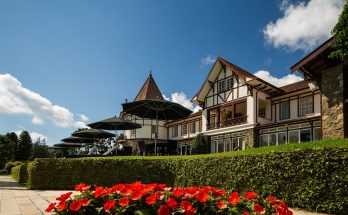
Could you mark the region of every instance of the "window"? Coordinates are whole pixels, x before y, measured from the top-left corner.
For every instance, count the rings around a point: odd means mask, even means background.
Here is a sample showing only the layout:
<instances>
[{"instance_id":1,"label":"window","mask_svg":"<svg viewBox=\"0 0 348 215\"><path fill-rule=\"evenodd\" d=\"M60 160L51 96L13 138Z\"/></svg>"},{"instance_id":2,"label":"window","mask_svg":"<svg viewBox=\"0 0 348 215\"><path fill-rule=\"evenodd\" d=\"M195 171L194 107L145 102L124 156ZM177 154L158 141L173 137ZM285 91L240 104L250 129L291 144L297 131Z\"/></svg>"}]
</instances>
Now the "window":
<instances>
[{"instance_id":1,"label":"window","mask_svg":"<svg viewBox=\"0 0 348 215\"><path fill-rule=\"evenodd\" d=\"M268 134L264 135L261 135L260 140L261 138L260 142L261 146L260 144L261 147L268 146Z\"/></svg>"},{"instance_id":2,"label":"window","mask_svg":"<svg viewBox=\"0 0 348 215\"><path fill-rule=\"evenodd\" d=\"M195 122L191 122L193 123L190 123L190 133L195 133L196 131L196 127Z\"/></svg>"},{"instance_id":3,"label":"window","mask_svg":"<svg viewBox=\"0 0 348 215\"><path fill-rule=\"evenodd\" d=\"M272 146L277 145L277 133L273 133L269 135L269 145Z\"/></svg>"},{"instance_id":4,"label":"window","mask_svg":"<svg viewBox=\"0 0 348 215\"><path fill-rule=\"evenodd\" d=\"M219 81L218 84L218 91L219 93L225 91L225 81L223 80L221 81Z\"/></svg>"},{"instance_id":5,"label":"window","mask_svg":"<svg viewBox=\"0 0 348 215\"><path fill-rule=\"evenodd\" d=\"M282 144L286 144L286 132L279 132L278 135L278 145Z\"/></svg>"},{"instance_id":6,"label":"window","mask_svg":"<svg viewBox=\"0 0 348 215\"><path fill-rule=\"evenodd\" d=\"M282 120L291 118L290 117L290 105L289 101L285 101L285 102L280 103L280 119Z\"/></svg>"},{"instance_id":7,"label":"window","mask_svg":"<svg viewBox=\"0 0 348 215\"><path fill-rule=\"evenodd\" d=\"M266 101L264 100L259 100L259 103L258 116L261 117L265 118L266 116Z\"/></svg>"},{"instance_id":8,"label":"window","mask_svg":"<svg viewBox=\"0 0 348 215\"><path fill-rule=\"evenodd\" d=\"M301 98L299 100L299 116L304 116L308 114L312 114L313 112L313 98L312 96L309 96Z\"/></svg>"},{"instance_id":9,"label":"window","mask_svg":"<svg viewBox=\"0 0 348 215\"><path fill-rule=\"evenodd\" d=\"M178 126L174 126L173 128L172 126L172 137L177 137L178 135Z\"/></svg>"},{"instance_id":10,"label":"window","mask_svg":"<svg viewBox=\"0 0 348 215\"><path fill-rule=\"evenodd\" d=\"M181 135L186 135L187 133L187 124L183 124L182 127L183 125L183 132L182 130L183 134Z\"/></svg>"},{"instance_id":11,"label":"window","mask_svg":"<svg viewBox=\"0 0 348 215\"><path fill-rule=\"evenodd\" d=\"M289 131L289 143L298 143L299 141L299 131L297 130L293 131Z\"/></svg>"},{"instance_id":12,"label":"window","mask_svg":"<svg viewBox=\"0 0 348 215\"><path fill-rule=\"evenodd\" d=\"M300 130L300 142L304 142L311 141L311 133L310 129L305 129L307 130Z\"/></svg>"},{"instance_id":13,"label":"window","mask_svg":"<svg viewBox=\"0 0 348 215\"><path fill-rule=\"evenodd\" d=\"M317 128L313 128L313 141L320 140L321 138L321 128L319 127L315 127Z\"/></svg>"},{"instance_id":14,"label":"window","mask_svg":"<svg viewBox=\"0 0 348 215\"><path fill-rule=\"evenodd\" d=\"M234 78L230 77L228 78L227 78L226 82L226 86L227 90L229 90L233 88L233 79Z\"/></svg>"}]
</instances>

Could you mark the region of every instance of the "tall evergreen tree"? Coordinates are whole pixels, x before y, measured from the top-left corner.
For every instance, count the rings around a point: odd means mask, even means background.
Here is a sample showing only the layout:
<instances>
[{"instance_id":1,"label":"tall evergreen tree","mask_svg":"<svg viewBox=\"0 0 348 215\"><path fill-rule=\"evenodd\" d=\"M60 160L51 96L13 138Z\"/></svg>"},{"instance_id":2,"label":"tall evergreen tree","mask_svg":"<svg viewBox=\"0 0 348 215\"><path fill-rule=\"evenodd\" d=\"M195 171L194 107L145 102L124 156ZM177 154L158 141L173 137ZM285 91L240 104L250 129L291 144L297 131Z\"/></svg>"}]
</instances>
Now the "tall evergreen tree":
<instances>
[{"instance_id":1,"label":"tall evergreen tree","mask_svg":"<svg viewBox=\"0 0 348 215\"><path fill-rule=\"evenodd\" d=\"M14 144L10 139L5 136L0 136L0 169L3 169L6 163L12 159L14 158L14 157L13 153L11 149Z\"/></svg>"},{"instance_id":2,"label":"tall evergreen tree","mask_svg":"<svg viewBox=\"0 0 348 215\"><path fill-rule=\"evenodd\" d=\"M28 132L27 131L23 131L20 135L16 150L15 156L15 160L28 160L30 157L31 156L32 142L31 138Z\"/></svg>"},{"instance_id":3,"label":"tall evergreen tree","mask_svg":"<svg viewBox=\"0 0 348 215\"><path fill-rule=\"evenodd\" d=\"M11 156L10 160L14 160L15 158L16 149L18 144L18 137L16 133L14 132L10 132L6 134L5 137L6 138L9 140L8 150L10 151L11 155Z\"/></svg>"}]
</instances>

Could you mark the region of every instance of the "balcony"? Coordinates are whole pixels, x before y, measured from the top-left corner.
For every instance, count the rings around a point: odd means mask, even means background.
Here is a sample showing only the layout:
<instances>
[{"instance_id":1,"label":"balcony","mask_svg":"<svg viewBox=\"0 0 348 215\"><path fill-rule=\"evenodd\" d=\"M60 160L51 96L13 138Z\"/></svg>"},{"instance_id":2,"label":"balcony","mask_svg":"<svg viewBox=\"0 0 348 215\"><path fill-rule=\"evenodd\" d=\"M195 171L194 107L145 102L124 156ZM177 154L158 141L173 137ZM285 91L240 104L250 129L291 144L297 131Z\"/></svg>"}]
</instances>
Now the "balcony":
<instances>
[{"instance_id":1,"label":"balcony","mask_svg":"<svg viewBox=\"0 0 348 215\"><path fill-rule=\"evenodd\" d=\"M207 124L207 130L217 129L227 127L238 125L242 124L247 123L247 116L240 116L242 117L233 118L225 120L218 122Z\"/></svg>"}]
</instances>

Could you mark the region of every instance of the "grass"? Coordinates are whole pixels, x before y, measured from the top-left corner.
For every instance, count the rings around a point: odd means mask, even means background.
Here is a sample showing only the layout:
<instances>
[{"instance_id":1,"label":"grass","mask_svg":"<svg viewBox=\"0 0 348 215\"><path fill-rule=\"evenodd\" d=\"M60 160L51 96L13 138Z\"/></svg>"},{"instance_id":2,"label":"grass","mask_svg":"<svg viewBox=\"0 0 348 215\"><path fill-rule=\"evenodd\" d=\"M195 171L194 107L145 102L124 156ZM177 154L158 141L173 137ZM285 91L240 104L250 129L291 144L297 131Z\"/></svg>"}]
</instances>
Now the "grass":
<instances>
[{"instance_id":1,"label":"grass","mask_svg":"<svg viewBox=\"0 0 348 215\"><path fill-rule=\"evenodd\" d=\"M348 148L348 139L341 139L339 140L333 140L317 141L298 143L293 143L275 146L255 148L248 149L240 151L235 151L219 153L211 154L196 155L178 156L125 156L105 157L101 158L104 159L166 159L170 158L183 159L188 159L206 157L230 156L250 155L259 154L279 152L293 151L300 150L314 149L331 148ZM89 159L87 158L76 158L79 159Z\"/></svg>"}]
</instances>

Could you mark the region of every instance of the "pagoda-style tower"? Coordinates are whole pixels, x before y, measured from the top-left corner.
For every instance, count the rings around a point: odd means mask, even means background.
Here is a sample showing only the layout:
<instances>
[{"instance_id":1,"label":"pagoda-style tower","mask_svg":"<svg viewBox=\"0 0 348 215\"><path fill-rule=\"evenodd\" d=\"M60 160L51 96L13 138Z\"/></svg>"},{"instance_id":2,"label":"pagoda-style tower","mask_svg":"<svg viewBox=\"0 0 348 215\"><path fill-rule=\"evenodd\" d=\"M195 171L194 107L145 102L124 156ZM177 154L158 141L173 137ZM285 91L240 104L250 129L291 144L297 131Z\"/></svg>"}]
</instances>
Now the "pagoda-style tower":
<instances>
[{"instance_id":1,"label":"pagoda-style tower","mask_svg":"<svg viewBox=\"0 0 348 215\"><path fill-rule=\"evenodd\" d=\"M128 144L132 146L133 150L133 154L138 155L154 155L154 143L156 127L156 119L149 119L141 118L131 115L127 115L123 117L125 118L142 125L142 128L134 130L125 131L125 135L127 139ZM150 70L150 73L134 100L134 101L138 101L148 99L157 99L164 100L163 96L152 75ZM166 121L159 120L158 125L159 125L158 132L158 136L157 143L158 153L161 154L161 150L168 150L168 133L167 129L164 125ZM176 151L176 144L174 147Z\"/></svg>"}]
</instances>

